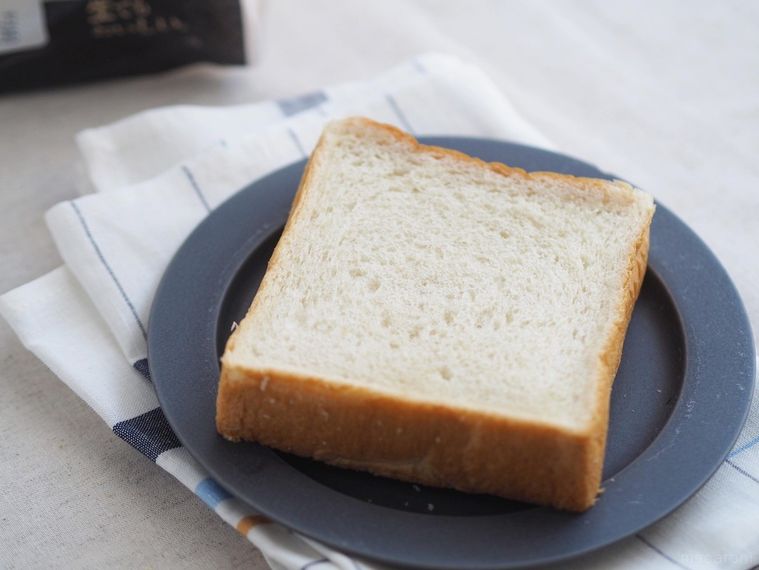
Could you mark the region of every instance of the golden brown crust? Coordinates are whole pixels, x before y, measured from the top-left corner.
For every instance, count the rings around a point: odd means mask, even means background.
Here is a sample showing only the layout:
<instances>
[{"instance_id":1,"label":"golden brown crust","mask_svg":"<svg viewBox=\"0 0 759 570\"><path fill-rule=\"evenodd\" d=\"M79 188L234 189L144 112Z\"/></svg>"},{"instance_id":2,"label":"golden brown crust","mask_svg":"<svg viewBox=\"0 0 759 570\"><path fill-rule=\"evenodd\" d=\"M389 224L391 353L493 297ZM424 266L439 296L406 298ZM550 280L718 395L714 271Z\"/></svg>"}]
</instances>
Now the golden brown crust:
<instances>
[{"instance_id":1,"label":"golden brown crust","mask_svg":"<svg viewBox=\"0 0 759 570\"><path fill-rule=\"evenodd\" d=\"M224 367L217 404L217 427L220 433L231 440L252 440L289 452L334 464L430 485L456 488L465 491L486 493L573 510L583 510L592 504L595 489L590 497L582 492L590 475L581 469L588 464L589 440L588 434L575 434L554 426L538 424L439 405L414 402L366 389L283 372Z\"/></svg>"},{"instance_id":2,"label":"golden brown crust","mask_svg":"<svg viewBox=\"0 0 759 570\"><path fill-rule=\"evenodd\" d=\"M638 297L646 271L649 246L649 229L653 210L644 228L634 244L629 257L622 288L623 294L619 307L616 320L613 324L599 359L595 409L589 429L589 452L587 456L588 463L584 470L590 475L586 481L585 497L593 495L592 504L600 487L608 428L610 395L612 387L621 358L624 340L634 305Z\"/></svg>"},{"instance_id":3,"label":"golden brown crust","mask_svg":"<svg viewBox=\"0 0 759 570\"><path fill-rule=\"evenodd\" d=\"M610 389L619 363L626 328L644 276L648 250L648 223L630 253L619 310L599 360L595 412L586 430L576 432L549 424L415 401L364 388L277 370L264 370L232 366L223 361L217 404L217 431L229 439L257 441L279 449L335 464L419 483L495 495L576 511L586 510L594 503L600 484L608 422ZM605 182L550 173L532 173L495 163L487 163L452 150L420 145L414 138L390 126L377 124L367 119L351 119L388 132L395 137L413 145L415 151L445 155L486 167L504 175L553 176L608 192ZM283 241L301 209L303 196L320 156L321 142L309 161L283 235L268 265L275 267ZM227 352L234 348L237 332L228 341ZM249 314L257 308L258 295L249 309ZM265 277L261 289L268 284Z\"/></svg>"},{"instance_id":4,"label":"golden brown crust","mask_svg":"<svg viewBox=\"0 0 759 570\"><path fill-rule=\"evenodd\" d=\"M365 117L353 117L346 120L361 124L367 127L382 131L390 135L398 141L411 146L411 152L420 152L432 155L448 157L476 166L484 168L505 176L520 176L524 178L537 180L543 178L549 178L570 183L576 186L593 189L602 192L605 198L608 194L609 184L631 189L632 185L620 180L610 181L598 179L544 171L534 171L528 172L523 169L496 162L488 162L453 149L423 144L411 135L392 125L379 123Z\"/></svg>"}]
</instances>

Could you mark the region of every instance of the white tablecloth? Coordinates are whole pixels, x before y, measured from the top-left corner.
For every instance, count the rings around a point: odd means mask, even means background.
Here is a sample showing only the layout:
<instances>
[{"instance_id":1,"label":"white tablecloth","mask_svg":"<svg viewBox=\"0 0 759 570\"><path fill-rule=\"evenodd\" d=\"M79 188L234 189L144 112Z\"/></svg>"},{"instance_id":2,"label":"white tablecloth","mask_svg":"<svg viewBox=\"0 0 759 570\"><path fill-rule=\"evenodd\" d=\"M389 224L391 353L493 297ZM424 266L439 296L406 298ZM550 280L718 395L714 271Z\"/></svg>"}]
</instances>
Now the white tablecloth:
<instances>
[{"instance_id":1,"label":"white tablecloth","mask_svg":"<svg viewBox=\"0 0 759 570\"><path fill-rule=\"evenodd\" d=\"M759 4L596 2L470 2L297 3L279 0L267 3L258 64L250 69L189 69L162 76L112 82L99 85L0 98L0 293L25 282L60 264L42 220L42 213L56 202L74 196L84 177L72 166L75 155L73 133L154 106L178 103L217 104L238 103L299 93L327 84L370 76L420 51L441 50L480 62L524 116L564 150L637 183L675 211L702 236L726 266L740 290L755 328L759 325L759 203L757 154L759 143ZM0 567L14 561L19 567L102 566L265 567L255 550L186 490L103 428L100 419L22 348L5 323L0 320L0 493L2 508Z\"/></svg>"}]
</instances>

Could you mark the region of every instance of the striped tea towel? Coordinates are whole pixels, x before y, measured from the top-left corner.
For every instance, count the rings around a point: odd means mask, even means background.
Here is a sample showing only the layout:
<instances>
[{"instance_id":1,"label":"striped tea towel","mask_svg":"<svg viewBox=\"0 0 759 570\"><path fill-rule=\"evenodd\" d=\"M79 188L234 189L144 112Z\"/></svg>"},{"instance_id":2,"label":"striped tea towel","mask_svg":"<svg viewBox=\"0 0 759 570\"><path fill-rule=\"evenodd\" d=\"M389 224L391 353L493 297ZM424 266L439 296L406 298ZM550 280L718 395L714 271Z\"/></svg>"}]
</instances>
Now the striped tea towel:
<instances>
[{"instance_id":1,"label":"striped tea towel","mask_svg":"<svg viewBox=\"0 0 759 570\"><path fill-rule=\"evenodd\" d=\"M154 291L168 262L189 233L206 215L233 193L274 170L305 157L314 145L324 122L338 116L360 114L397 125L417 135L465 135L507 139L544 147L551 145L515 112L489 79L475 67L452 57L430 54L415 59L369 81L345 84L290 99L223 108L171 107L144 112L111 125L82 132L77 141L95 192L53 207L45 218L65 265L48 274L0 297L0 310L26 346L103 418L116 434L189 487L221 517L255 544L274 568L301 568L318 564L320 568L378 568L376 564L356 560L293 533L250 510L211 479L180 444L164 418L149 380L149 366L146 356L146 325ZM578 561L577 568L747 568L759 562L759 444L759 406L755 401L746 430L726 463L700 493L670 517L630 539Z\"/></svg>"}]
</instances>

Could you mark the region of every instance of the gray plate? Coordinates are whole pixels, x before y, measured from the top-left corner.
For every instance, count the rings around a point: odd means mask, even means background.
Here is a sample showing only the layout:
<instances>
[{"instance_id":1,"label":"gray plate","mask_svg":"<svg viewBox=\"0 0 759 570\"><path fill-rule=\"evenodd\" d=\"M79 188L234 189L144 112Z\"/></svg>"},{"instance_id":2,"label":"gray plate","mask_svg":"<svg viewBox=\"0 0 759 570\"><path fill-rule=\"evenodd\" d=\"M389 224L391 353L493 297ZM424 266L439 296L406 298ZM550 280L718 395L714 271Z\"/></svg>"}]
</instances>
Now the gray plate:
<instances>
[{"instance_id":1,"label":"gray plate","mask_svg":"<svg viewBox=\"0 0 759 570\"><path fill-rule=\"evenodd\" d=\"M648 272L630 325L612 395L610 430L604 472L604 492L595 507L580 515L490 497L429 488L331 467L248 443L230 444L216 434L213 419L220 357L233 321L240 321L254 295L285 220L305 163L300 161L252 184L221 205L193 232L171 262L157 292L151 314L148 337L150 370L165 414L181 442L221 485L262 513L307 536L343 550L380 561L421 568L513 568L562 561L599 548L633 534L670 513L698 490L721 464L745 422L754 382L754 347L747 317L733 284L715 257L693 232L660 203L653 222ZM558 154L505 142L455 138L437 138L424 141L531 170L549 170L585 176L611 178L592 166Z\"/></svg>"}]
</instances>

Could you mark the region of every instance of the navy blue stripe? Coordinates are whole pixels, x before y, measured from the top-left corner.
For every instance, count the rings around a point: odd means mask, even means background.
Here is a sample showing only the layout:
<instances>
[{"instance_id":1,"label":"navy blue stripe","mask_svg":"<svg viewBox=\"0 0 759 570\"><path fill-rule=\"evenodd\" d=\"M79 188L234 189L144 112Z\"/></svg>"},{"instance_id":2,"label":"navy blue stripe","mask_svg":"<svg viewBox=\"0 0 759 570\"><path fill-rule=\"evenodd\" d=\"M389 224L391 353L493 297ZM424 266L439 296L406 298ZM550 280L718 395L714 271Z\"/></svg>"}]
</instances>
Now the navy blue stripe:
<instances>
[{"instance_id":1,"label":"navy blue stripe","mask_svg":"<svg viewBox=\"0 0 759 570\"><path fill-rule=\"evenodd\" d=\"M201 202L205 208L207 212L212 211L210 207L194 176L187 166L183 165L182 169L190 184L193 189Z\"/></svg>"},{"instance_id":2,"label":"navy blue stripe","mask_svg":"<svg viewBox=\"0 0 759 570\"><path fill-rule=\"evenodd\" d=\"M725 462L732 467L741 474L753 481L759 484L759 479L746 471L728 459Z\"/></svg>"},{"instance_id":3,"label":"navy blue stripe","mask_svg":"<svg viewBox=\"0 0 759 570\"><path fill-rule=\"evenodd\" d=\"M320 558L322 559L313 560L302 566L300 570L306 570L310 568L312 568L318 565L329 562L329 559L325 558Z\"/></svg>"},{"instance_id":4,"label":"navy blue stripe","mask_svg":"<svg viewBox=\"0 0 759 570\"><path fill-rule=\"evenodd\" d=\"M317 91L289 98L278 100L277 104L284 116L288 117L298 113L318 106L327 101L327 95L322 91Z\"/></svg>"},{"instance_id":5,"label":"navy blue stripe","mask_svg":"<svg viewBox=\"0 0 759 570\"><path fill-rule=\"evenodd\" d=\"M640 534L634 535L642 542L661 556L667 560L674 565L684 570L690 570L688 567L680 563L668 555L651 543Z\"/></svg>"},{"instance_id":6,"label":"navy blue stripe","mask_svg":"<svg viewBox=\"0 0 759 570\"><path fill-rule=\"evenodd\" d=\"M137 361L133 363L133 367L143 376L149 381L153 381L151 379L149 367L147 357Z\"/></svg>"},{"instance_id":7,"label":"navy blue stripe","mask_svg":"<svg viewBox=\"0 0 759 570\"><path fill-rule=\"evenodd\" d=\"M296 146L303 157L307 157L308 155L305 150L301 143L299 138L295 131L290 127L288 127L288 132L291 138Z\"/></svg>"},{"instance_id":8,"label":"navy blue stripe","mask_svg":"<svg viewBox=\"0 0 759 570\"><path fill-rule=\"evenodd\" d=\"M136 310L110 265L106 260L99 246L94 238L82 213L75 202L70 201L71 206L79 220L86 235L102 264L109 274L134 318L144 338L147 338L146 330L138 315Z\"/></svg>"},{"instance_id":9,"label":"navy blue stripe","mask_svg":"<svg viewBox=\"0 0 759 570\"><path fill-rule=\"evenodd\" d=\"M397 117L401 125L404 129L410 133L414 134L415 132L405 115L398 104L394 97L389 94L386 95L386 100L388 104L391 108Z\"/></svg>"},{"instance_id":10,"label":"navy blue stripe","mask_svg":"<svg viewBox=\"0 0 759 570\"><path fill-rule=\"evenodd\" d=\"M161 408L156 408L139 416L120 422L113 426L114 433L151 460L156 461L157 457L164 452L182 446L166 420Z\"/></svg>"},{"instance_id":11,"label":"navy blue stripe","mask_svg":"<svg viewBox=\"0 0 759 570\"><path fill-rule=\"evenodd\" d=\"M412 64L419 74L423 75L427 74L428 70L427 69L417 57L412 60Z\"/></svg>"}]
</instances>

